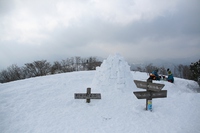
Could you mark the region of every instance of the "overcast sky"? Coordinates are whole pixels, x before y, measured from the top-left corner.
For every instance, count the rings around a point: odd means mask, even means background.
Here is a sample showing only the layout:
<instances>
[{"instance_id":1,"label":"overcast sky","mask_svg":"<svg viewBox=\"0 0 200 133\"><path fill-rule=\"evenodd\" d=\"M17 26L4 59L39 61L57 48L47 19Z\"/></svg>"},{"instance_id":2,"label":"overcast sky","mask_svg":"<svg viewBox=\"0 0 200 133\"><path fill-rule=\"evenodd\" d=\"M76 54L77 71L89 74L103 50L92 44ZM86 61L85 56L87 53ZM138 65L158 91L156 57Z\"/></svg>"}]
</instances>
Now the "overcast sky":
<instances>
[{"instance_id":1,"label":"overcast sky","mask_svg":"<svg viewBox=\"0 0 200 133\"><path fill-rule=\"evenodd\" d=\"M200 58L200 0L0 0L0 68L5 68L13 64L22 64L44 59L48 61L65 59L69 57L78 56L85 57L96 56L106 58L111 54L120 53L126 60L131 62L158 59L173 59Z\"/></svg>"}]
</instances>

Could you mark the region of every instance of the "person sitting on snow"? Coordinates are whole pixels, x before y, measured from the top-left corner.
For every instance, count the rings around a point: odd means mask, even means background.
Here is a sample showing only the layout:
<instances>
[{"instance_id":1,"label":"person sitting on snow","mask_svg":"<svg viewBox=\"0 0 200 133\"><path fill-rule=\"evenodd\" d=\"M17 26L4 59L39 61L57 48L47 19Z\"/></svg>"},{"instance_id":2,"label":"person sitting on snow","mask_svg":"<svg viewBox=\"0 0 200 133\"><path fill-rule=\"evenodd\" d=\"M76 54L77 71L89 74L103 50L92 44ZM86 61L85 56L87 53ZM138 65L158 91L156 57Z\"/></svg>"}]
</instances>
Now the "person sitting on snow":
<instances>
[{"instance_id":1,"label":"person sitting on snow","mask_svg":"<svg viewBox=\"0 0 200 133\"><path fill-rule=\"evenodd\" d=\"M174 83L174 78L172 73L168 68L167 70L168 74L167 81L173 83Z\"/></svg>"},{"instance_id":2,"label":"person sitting on snow","mask_svg":"<svg viewBox=\"0 0 200 133\"><path fill-rule=\"evenodd\" d=\"M150 75L149 79L156 80L160 80L160 78L158 74L158 69L157 69L153 71Z\"/></svg>"}]
</instances>

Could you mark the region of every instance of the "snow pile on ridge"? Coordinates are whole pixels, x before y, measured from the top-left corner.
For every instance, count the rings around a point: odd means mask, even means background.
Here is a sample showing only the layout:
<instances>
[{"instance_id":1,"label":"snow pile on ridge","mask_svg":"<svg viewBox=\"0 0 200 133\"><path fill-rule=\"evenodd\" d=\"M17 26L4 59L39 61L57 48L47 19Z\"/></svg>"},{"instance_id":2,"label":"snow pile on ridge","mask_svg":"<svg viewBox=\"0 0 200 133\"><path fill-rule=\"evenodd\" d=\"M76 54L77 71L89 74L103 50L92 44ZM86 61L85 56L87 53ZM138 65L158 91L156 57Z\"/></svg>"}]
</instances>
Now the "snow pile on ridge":
<instances>
[{"instance_id":1,"label":"snow pile on ridge","mask_svg":"<svg viewBox=\"0 0 200 133\"><path fill-rule=\"evenodd\" d=\"M93 80L93 86L99 87L106 86L111 86L115 88L120 89L132 87L133 83L133 78L130 70L130 66L128 64L120 54L114 54L116 55L111 55L106 59L108 60L104 60L100 67L97 67L96 70L95 76Z\"/></svg>"}]
</instances>

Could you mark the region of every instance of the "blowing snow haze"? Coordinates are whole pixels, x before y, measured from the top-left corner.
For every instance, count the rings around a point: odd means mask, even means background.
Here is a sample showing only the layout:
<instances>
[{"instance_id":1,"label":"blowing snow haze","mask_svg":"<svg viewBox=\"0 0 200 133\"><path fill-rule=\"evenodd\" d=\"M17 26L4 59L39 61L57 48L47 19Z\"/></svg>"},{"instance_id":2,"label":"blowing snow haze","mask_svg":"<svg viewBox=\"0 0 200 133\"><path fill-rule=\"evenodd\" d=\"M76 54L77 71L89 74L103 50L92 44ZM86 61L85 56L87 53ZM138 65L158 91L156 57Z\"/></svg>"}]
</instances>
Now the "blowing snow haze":
<instances>
[{"instance_id":1,"label":"blowing snow haze","mask_svg":"<svg viewBox=\"0 0 200 133\"><path fill-rule=\"evenodd\" d=\"M36 60L40 60L44 59L50 61L62 60L68 57L79 56L84 57L95 56L105 58L114 53L120 53L129 63L137 61L143 62L158 59L166 60L182 62L182 61L193 62L199 59L200 55L200 16L199 0L165 0L161 1L155 0L111 0L107 1L103 0L88 0L84 1L76 0L42 0L38 1L28 0L0 0L0 69L5 68L13 64L22 65Z\"/></svg>"}]
</instances>

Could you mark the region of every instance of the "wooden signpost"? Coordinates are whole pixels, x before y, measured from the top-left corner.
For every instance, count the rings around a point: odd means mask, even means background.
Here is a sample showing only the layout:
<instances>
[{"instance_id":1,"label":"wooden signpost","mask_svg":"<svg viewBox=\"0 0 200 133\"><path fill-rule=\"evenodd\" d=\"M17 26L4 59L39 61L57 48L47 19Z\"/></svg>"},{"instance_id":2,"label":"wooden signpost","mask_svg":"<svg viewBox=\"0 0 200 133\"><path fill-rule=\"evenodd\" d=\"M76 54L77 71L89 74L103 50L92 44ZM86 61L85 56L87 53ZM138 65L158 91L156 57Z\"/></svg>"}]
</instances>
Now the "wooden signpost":
<instances>
[{"instance_id":1,"label":"wooden signpost","mask_svg":"<svg viewBox=\"0 0 200 133\"><path fill-rule=\"evenodd\" d=\"M87 92L85 93L75 93L74 96L75 99L86 99L86 102L89 103L90 103L90 99L101 99L101 94L99 93L91 93L91 88L87 88Z\"/></svg>"},{"instance_id":2,"label":"wooden signpost","mask_svg":"<svg viewBox=\"0 0 200 133\"><path fill-rule=\"evenodd\" d=\"M134 80L135 83L138 88L146 89L146 91L143 91L133 92L135 96L139 99L146 99L146 110L151 110L152 112L152 98L163 98L167 97L167 90L160 90L165 86L164 84L152 83L152 81L147 81L149 82Z\"/></svg>"}]
</instances>

